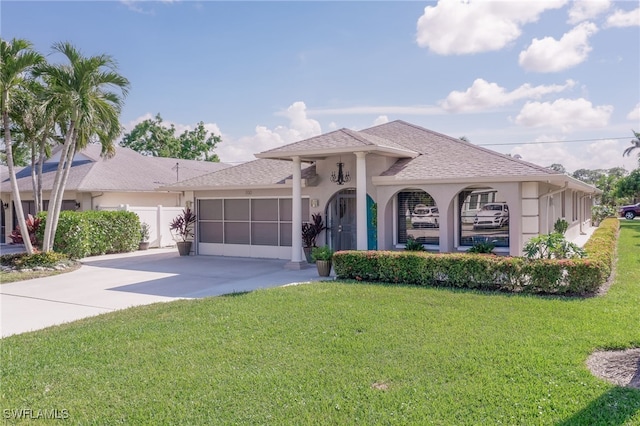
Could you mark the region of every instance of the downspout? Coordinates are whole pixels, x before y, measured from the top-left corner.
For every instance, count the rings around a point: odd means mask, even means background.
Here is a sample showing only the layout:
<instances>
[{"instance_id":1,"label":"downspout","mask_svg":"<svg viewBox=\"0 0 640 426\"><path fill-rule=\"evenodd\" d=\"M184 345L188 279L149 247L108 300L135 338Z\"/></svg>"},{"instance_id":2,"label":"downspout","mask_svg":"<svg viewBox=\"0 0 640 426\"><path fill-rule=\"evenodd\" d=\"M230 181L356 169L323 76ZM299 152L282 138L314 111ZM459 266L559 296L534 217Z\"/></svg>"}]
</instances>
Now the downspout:
<instances>
[{"instance_id":1,"label":"downspout","mask_svg":"<svg viewBox=\"0 0 640 426\"><path fill-rule=\"evenodd\" d=\"M100 197L104 195L104 192L102 192L98 195L94 196L92 194L91 198L91 202L90 209L93 210L94 208L94 199Z\"/></svg>"},{"instance_id":2,"label":"downspout","mask_svg":"<svg viewBox=\"0 0 640 426\"><path fill-rule=\"evenodd\" d=\"M549 217L550 203L551 197L568 189L568 182L565 182L564 186L561 188L554 191L551 191L538 197L539 202L543 197L547 197L546 225L545 226L546 232L544 233L549 233Z\"/></svg>"},{"instance_id":3,"label":"downspout","mask_svg":"<svg viewBox=\"0 0 640 426\"><path fill-rule=\"evenodd\" d=\"M584 195L580 197L581 208L580 215L582 216L580 221L579 226L580 235L586 235L586 234L583 229L583 224L585 220L585 211L584 213L585 208L584 203L584 199L588 197L590 200L593 194L589 193Z\"/></svg>"}]
</instances>

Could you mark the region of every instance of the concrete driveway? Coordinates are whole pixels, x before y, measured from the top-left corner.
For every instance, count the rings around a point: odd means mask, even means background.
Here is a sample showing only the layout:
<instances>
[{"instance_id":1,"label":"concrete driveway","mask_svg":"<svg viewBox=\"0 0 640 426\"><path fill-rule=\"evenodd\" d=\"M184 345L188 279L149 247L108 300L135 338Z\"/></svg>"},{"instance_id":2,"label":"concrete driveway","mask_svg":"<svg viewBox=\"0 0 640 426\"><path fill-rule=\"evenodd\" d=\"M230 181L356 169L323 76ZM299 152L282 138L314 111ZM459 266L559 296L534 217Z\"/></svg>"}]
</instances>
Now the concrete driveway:
<instances>
[{"instance_id":1,"label":"concrete driveway","mask_svg":"<svg viewBox=\"0 0 640 426\"><path fill-rule=\"evenodd\" d=\"M286 261L282 260L203 256L180 257L174 248L93 257L82 260L83 266L76 271L55 276L0 285L0 333L2 337L39 329L83 318L133 306L177 300L183 298L199 298L318 280L317 272L314 265L306 269L295 271L283 269Z\"/></svg>"}]
</instances>

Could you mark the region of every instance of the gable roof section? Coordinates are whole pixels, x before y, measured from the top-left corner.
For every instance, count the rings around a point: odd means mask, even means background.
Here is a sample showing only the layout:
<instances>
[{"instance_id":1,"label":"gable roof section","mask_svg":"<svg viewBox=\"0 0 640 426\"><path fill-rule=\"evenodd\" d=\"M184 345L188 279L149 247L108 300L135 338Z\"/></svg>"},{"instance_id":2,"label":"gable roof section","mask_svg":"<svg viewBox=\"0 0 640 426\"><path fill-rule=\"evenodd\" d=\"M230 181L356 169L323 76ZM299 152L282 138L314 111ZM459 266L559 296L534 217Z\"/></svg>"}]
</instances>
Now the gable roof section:
<instances>
[{"instance_id":1,"label":"gable roof section","mask_svg":"<svg viewBox=\"0 0 640 426\"><path fill-rule=\"evenodd\" d=\"M391 122L363 130L360 132L391 139L402 146L420 153L416 158L400 159L379 177L374 178L375 184L391 184L404 181L439 182L466 181L470 182L493 181L547 181L592 193L603 192L594 187L565 174L503 154L399 120Z\"/></svg>"},{"instance_id":2,"label":"gable roof section","mask_svg":"<svg viewBox=\"0 0 640 426\"><path fill-rule=\"evenodd\" d=\"M187 179L231 166L224 163L215 163L190 160L152 157L144 156L128 148L117 146L115 156L107 160L100 157L101 147L97 144L91 144L81 151L74 161L69 174L66 190L85 192L107 191L112 192L150 192L162 185L167 185L182 179ZM43 189L48 191L52 188L58 162L52 161L46 161L43 168ZM17 172L19 191L32 191L31 175L31 167L26 167ZM8 175L2 175L1 191L10 191L10 184ZM179 163L177 178L175 167Z\"/></svg>"},{"instance_id":3,"label":"gable roof section","mask_svg":"<svg viewBox=\"0 0 640 426\"><path fill-rule=\"evenodd\" d=\"M249 162L205 175L200 176L161 188L169 190L187 190L198 189L198 190L245 187L270 187L285 184L287 180L292 179L292 161L268 159L258 159ZM302 179L310 179L316 175L315 166L307 163L302 163Z\"/></svg>"},{"instance_id":4,"label":"gable roof section","mask_svg":"<svg viewBox=\"0 0 640 426\"><path fill-rule=\"evenodd\" d=\"M419 154L389 139L373 134L368 134L348 129L341 129L335 131L276 148L255 155L259 158L282 159L290 160L293 156L297 156L304 160L315 160L342 153L365 152L374 152L381 155L396 157L414 157Z\"/></svg>"},{"instance_id":5,"label":"gable roof section","mask_svg":"<svg viewBox=\"0 0 640 426\"><path fill-rule=\"evenodd\" d=\"M392 167L382 174L382 176L393 176L400 180L411 180L415 179L426 180L465 178L479 178L530 176L550 176L559 174L549 169L492 151L462 140L454 138L402 121L398 120L364 130L361 132L382 137L391 138L397 143L421 154L417 157L412 159L400 159Z\"/></svg>"}]
</instances>

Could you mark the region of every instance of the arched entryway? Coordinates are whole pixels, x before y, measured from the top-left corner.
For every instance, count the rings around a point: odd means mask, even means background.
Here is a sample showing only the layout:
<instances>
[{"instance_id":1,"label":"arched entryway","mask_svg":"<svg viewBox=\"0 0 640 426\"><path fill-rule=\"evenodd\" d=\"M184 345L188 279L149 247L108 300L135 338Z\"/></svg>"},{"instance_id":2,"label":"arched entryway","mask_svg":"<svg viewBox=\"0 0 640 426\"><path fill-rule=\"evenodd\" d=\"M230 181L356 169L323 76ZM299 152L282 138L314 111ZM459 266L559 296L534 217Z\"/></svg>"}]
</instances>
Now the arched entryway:
<instances>
[{"instance_id":1,"label":"arched entryway","mask_svg":"<svg viewBox=\"0 0 640 426\"><path fill-rule=\"evenodd\" d=\"M326 239L326 243L334 250L355 250L357 247L357 210L356 189L345 189L336 193L329 201L326 208L325 215L327 224ZM375 249L377 245L376 222L373 218L375 214L376 206L371 197L367 195L368 225L367 223L368 245L369 249Z\"/></svg>"}]
</instances>

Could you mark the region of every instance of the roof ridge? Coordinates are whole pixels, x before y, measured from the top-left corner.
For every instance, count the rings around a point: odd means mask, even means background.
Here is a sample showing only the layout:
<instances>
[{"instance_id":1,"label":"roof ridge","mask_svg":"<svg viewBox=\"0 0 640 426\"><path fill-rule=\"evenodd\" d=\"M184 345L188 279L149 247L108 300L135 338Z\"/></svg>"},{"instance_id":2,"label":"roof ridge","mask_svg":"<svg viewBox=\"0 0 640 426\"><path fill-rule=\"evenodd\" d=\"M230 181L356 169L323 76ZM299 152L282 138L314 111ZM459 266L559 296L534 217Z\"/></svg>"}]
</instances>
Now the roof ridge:
<instances>
[{"instance_id":1,"label":"roof ridge","mask_svg":"<svg viewBox=\"0 0 640 426\"><path fill-rule=\"evenodd\" d=\"M554 173L554 171L545 167L523 160L515 158L509 155L500 153L496 151L476 145L476 144L466 141L438 132L428 129L418 125L400 120L395 120L389 123L385 123L378 126L384 126L385 124L396 123L400 123L414 128L421 131L443 137L458 144L463 144L466 146L471 147L477 150L509 160L516 163L525 164L538 170L553 175L559 173Z\"/></svg>"},{"instance_id":2,"label":"roof ridge","mask_svg":"<svg viewBox=\"0 0 640 426\"><path fill-rule=\"evenodd\" d=\"M377 146L376 144L368 140L358 131L352 129L342 128L341 131L361 142L371 146Z\"/></svg>"}]
</instances>

